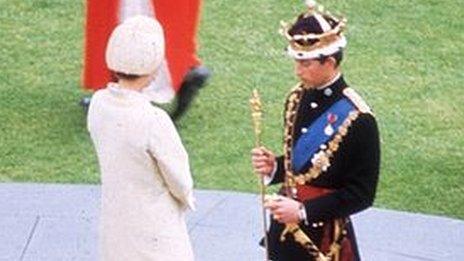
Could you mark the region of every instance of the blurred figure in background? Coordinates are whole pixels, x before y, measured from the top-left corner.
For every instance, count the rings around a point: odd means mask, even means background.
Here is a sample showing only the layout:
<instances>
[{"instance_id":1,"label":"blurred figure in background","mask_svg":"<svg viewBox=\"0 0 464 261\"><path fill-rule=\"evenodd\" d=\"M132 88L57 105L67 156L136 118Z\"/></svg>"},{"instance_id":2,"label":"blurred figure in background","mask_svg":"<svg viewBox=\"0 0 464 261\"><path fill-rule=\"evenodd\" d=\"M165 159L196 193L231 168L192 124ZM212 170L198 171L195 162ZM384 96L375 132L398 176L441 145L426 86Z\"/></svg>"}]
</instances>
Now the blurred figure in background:
<instances>
[{"instance_id":1,"label":"blurred figure in background","mask_svg":"<svg viewBox=\"0 0 464 261\"><path fill-rule=\"evenodd\" d=\"M105 46L110 34L117 24L134 15L143 15L155 17L160 22L164 29L166 40L166 59L161 66L159 75L145 91L151 98L153 102L160 104L174 102L176 106L171 113L172 119L177 120L184 114L201 87L205 85L210 73L208 69L202 65L200 60L197 56L197 46L196 37L198 29L201 5L201 0L179 0L175 1L165 0L88 0L86 9L85 54L83 76L83 87L94 91L105 87L106 83L114 77L105 66L104 57ZM87 106L90 98L82 100L83 105Z\"/></svg>"}]
</instances>

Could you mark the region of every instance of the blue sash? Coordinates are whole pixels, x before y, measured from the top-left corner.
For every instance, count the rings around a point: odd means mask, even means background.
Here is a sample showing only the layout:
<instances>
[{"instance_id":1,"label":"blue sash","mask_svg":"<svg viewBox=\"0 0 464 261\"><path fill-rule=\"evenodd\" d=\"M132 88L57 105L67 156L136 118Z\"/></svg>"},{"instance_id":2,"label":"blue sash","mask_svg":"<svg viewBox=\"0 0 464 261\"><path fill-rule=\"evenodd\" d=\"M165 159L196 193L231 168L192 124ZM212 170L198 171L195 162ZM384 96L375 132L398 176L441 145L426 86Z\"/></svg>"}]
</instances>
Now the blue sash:
<instances>
[{"instance_id":1,"label":"blue sash","mask_svg":"<svg viewBox=\"0 0 464 261\"><path fill-rule=\"evenodd\" d=\"M328 109L318 118L313 122L303 127L307 128L307 132L302 134L294 145L292 153L292 164L294 172L301 172L303 169L313 157L313 155L319 151L322 144L326 144L337 133L338 129L349 115L351 111L355 110L355 106L346 98L343 98L334 104Z\"/></svg>"}]
</instances>

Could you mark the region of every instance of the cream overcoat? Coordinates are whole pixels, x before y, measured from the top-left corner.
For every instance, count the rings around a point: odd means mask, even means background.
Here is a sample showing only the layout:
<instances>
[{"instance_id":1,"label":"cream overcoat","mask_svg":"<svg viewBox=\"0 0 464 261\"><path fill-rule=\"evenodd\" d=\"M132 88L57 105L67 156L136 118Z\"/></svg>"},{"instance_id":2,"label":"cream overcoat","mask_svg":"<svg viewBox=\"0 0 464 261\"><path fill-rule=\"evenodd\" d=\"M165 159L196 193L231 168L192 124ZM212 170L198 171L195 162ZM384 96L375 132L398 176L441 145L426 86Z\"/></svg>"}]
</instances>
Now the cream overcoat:
<instances>
[{"instance_id":1,"label":"cream overcoat","mask_svg":"<svg viewBox=\"0 0 464 261\"><path fill-rule=\"evenodd\" d=\"M98 91L93 95L88 114L88 128L97 153L100 168L102 185L100 227L99 239L101 260L108 261L149 261L185 261L194 260L185 220L185 210L189 207L193 207L193 184L189 167L188 157L170 117L162 110L151 105L147 97L136 91L122 89L114 84L105 89Z\"/></svg>"}]
</instances>

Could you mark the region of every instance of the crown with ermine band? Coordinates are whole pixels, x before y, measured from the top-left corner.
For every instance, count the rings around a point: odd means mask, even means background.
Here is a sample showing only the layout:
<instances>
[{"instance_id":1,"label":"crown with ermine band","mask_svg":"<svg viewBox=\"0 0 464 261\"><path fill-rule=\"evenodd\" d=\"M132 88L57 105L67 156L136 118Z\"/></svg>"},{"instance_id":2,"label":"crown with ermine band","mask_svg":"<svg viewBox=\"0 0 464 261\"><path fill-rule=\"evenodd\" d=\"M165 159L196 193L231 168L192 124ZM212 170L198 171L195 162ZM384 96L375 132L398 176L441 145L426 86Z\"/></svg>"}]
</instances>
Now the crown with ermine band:
<instances>
[{"instance_id":1,"label":"crown with ermine band","mask_svg":"<svg viewBox=\"0 0 464 261\"><path fill-rule=\"evenodd\" d=\"M301 14L291 23L281 22L281 27L280 32L289 43L287 50L288 54L295 59L311 59L331 55L341 50L346 47L347 41L342 32L346 29L347 20L333 15L329 12L325 12L323 7L315 3L317 2L310 0L305 1L308 8L307 11Z\"/></svg>"}]
</instances>

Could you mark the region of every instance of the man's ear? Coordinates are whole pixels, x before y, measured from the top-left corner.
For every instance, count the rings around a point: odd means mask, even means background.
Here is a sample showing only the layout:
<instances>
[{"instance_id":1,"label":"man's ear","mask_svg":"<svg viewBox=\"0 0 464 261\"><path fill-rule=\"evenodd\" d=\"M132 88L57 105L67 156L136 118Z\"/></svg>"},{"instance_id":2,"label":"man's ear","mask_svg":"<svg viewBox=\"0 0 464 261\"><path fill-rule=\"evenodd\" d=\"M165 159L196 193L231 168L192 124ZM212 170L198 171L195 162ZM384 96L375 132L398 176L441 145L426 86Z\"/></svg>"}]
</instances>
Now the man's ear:
<instances>
[{"instance_id":1,"label":"man's ear","mask_svg":"<svg viewBox=\"0 0 464 261\"><path fill-rule=\"evenodd\" d=\"M330 66L335 69L336 67L337 69L337 63L336 59L332 56L329 56L326 61L328 64Z\"/></svg>"}]
</instances>

